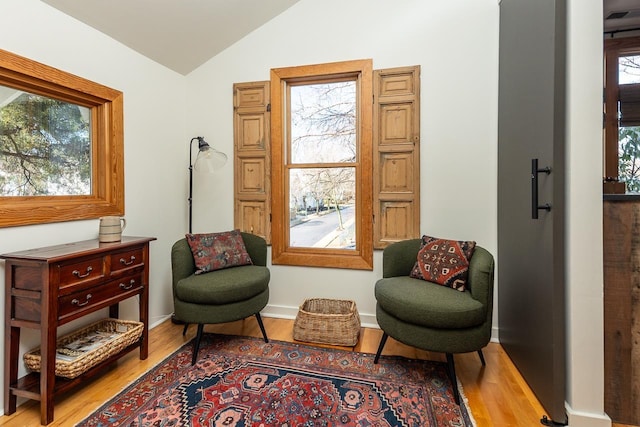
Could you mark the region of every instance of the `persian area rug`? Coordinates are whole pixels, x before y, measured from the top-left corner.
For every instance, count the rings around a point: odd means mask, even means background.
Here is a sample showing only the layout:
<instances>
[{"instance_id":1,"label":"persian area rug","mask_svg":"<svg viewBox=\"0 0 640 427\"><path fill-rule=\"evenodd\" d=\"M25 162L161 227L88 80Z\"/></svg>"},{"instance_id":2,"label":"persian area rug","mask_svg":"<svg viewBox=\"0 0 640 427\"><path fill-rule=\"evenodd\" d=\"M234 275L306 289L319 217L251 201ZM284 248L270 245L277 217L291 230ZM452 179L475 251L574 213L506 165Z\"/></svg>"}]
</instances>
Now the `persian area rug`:
<instances>
[{"instance_id":1,"label":"persian area rug","mask_svg":"<svg viewBox=\"0 0 640 427\"><path fill-rule=\"evenodd\" d=\"M374 355L277 341L267 343L257 338L210 334L203 334L197 365L191 366L192 343L186 344L81 422L77 426L253 426L305 427L326 426L420 426L474 426L472 418L464 405L455 405L445 363L382 356L378 364L373 363Z\"/></svg>"}]
</instances>

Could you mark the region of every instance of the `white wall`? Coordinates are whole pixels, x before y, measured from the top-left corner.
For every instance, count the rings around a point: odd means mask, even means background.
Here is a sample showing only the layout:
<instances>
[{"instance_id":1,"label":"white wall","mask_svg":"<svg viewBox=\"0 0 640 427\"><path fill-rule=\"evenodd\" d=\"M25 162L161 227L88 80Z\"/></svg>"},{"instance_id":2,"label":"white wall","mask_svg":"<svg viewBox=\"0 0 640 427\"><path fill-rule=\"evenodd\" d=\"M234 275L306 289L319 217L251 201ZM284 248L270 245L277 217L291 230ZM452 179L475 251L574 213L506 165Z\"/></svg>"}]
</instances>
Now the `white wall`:
<instances>
[{"instance_id":1,"label":"white wall","mask_svg":"<svg viewBox=\"0 0 640 427\"><path fill-rule=\"evenodd\" d=\"M203 134L225 153L233 153L232 102L232 84L236 82L268 80L271 68L366 58L372 58L375 69L413 65L421 65L421 233L474 241L496 254L496 167L498 40L498 6L494 0L462 0L443 2L408 0L385 2L328 0L322 2L303 0L206 63L188 76L188 128ZM373 271L361 271L283 266L272 266L271 295L265 314L293 316L304 299L310 297L328 297L356 300L363 323L375 325L375 301L372 287L381 274L381 252L375 251ZM197 190L194 199L194 231L218 231L233 228L233 167L226 167L215 181L196 181Z\"/></svg>"},{"instance_id":2,"label":"white wall","mask_svg":"<svg viewBox=\"0 0 640 427\"><path fill-rule=\"evenodd\" d=\"M375 69L418 64L422 66L421 155L422 232L446 237L475 240L495 255L497 242L497 158L498 0L453 0L442 2L418 0L374 1L304 0L211 60L185 78L158 65L37 0L1 0L0 5L0 48L10 51L123 91L125 95L125 154L127 234L156 236L159 240L151 243L151 322L171 313L169 246L186 231L188 141L198 134L229 155L233 152L232 83L269 79L269 68L372 57ZM573 426L608 425L602 413L602 260L598 243L601 236L600 159L600 48L592 24L601 39L602 0L568 0L570 16L568 143L568 347L568 408ZM307 297L336 297L356 300L364 322L375 323L374 281L381 276L381 253L375 252L373 272L296 267L272 266L271 299L265 314L294 316L298 305ZM197 176L194 200L194 232L226 230L233 227L233 172L231 163L213 179ZM98 222L96 220L0 229L0 253L96 237ZM23 351L38 342L36 335L23 332ZM135 301L122 310L125 317L136 317Z\"/></svg>"},{"instance_id":3,"label":"white wall","mask_svg":"<svg viewBox=\"0 0 640 427\"><path fill-rule=\"evenodd\" d=\"M496 216L498 33L499 2L495 0L434 2L404 0L392 2L352 1L348 2L304 0L188 75L188 104L194 107L188 119L188 127L213 137L217 147L228 153L233 151L232 106L232 84L236 82L268 80L270 68L372 57L375 68L420 64L422 68L421 133L421 190L422 232L462 239L474 239L495 254L497 245ZM567 409L573 426L606 426L609 422L603 412L602 273L601 241L601 152L600 148L602 0L570 0L568 144L568 275L568 348ZM271 299L265 313L293 317L299 304L307 297L336 297L356 300L364 323L375 324L375 302L372 286L381 274L381 253L375 252L373 272L278 266L272 266ZM218 231L233 227L233 196L230 190L233 180L233 168L226 168L215 182L200 182L194 224L195 231Z\"/></svg>"},{"instance_id":4,"label":"white wall","mask_svg":"<svg viewBox=\"0 0 640 427\"><path fill-rule=\"evenodd\" d=\"M603 71L602 41L603 15L602 0L568 0L568 32L567 69L568 76L567 143L567 226L566 230L567 258L567 405L570 426L593 427L608 426L611 422L604 412L604 359L602 224L602 93Z\"/></svg>"},{"instance_id":5,"label":"white wall","mask_svg":"<svg viewBox=\"0 0 640 427\"><path fill-rule=\"evenodd\" d=\"M150 287L150 319L152 323L160 321L173 311L170 280L170 247L186 230L186 206L188 154L188 140L185 134L185 77L165 68L37 0L1 0L0 5L0 48L108 86L124 92L125 156L125 214L128 224L124 234L157 237L150 245L151 260ZM37 247L98 237L98 219L92 220L22 227L0 228L0 254ZM21 353L39 344L39 335L33 331L22 329ZM122 318L137 319L137 300L131 299L121 304ZM4 290L4 262L0 262L0 284ZM83 319L61 328L62 332L88 319ZM0 307L4 307L4 292L0 292ZM106 311L91 318L107 316ZM21 374L25 370L19 362Z\"/></svg>"}]
</instances>

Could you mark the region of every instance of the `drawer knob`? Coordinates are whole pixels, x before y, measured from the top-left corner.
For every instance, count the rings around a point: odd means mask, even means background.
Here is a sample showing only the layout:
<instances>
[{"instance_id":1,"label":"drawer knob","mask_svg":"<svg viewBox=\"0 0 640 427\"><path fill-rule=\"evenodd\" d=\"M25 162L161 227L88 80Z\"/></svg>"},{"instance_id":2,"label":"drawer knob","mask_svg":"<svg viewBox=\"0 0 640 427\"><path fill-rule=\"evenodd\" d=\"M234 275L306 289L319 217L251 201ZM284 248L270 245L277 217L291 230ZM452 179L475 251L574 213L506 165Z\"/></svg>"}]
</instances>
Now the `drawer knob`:
<instances>
[{"instance_id":1,"label":"drawer knob","mask_svg":"<svg viewBox=\"0 0 640 427\"><path fill-rule=\"evenodd\" d=\"M130 265L134 263L136 258L134 257L136 256L131 256L129 261L125 260L124 258L120 258L120 263L126 266Z\"/></svg>"},{"instance_id":2,"label":"drawer knob","mask_svg":"<svg viewBox=\"0 0 640 427\"><path fill-rule=\"evenodd\" d=\"M85 274L81 274L79 270L73 270L72 274L77 277L79 278L83 278L89 276L91 272L94 269L90 266L89 265L86 269L86 273Z\"/></svg>"},{"instance_id":3,"label":"drawer knob","mask_svg":"<svg viewBox=\"0 0 640 427\"><path fill-rule=\"evenodd\" d=\"M120 283L119 286L120 288L124 290L128 290L132 288L135 284L135 279L131 279L128 285L124 283Z\"/></svg>"},{"instance_id":4,"label":"drawer knob","mask_svg":"<svg viewBox=\"0 0 640 427\"><path fill-rule=\"evenodd\" d=\"M74 298L71 302L72 305L81 306L87 305L92 296L91 294L87 294L86 299L84 302L80 302L79 300Z\"/></svg>"}]
</instances>

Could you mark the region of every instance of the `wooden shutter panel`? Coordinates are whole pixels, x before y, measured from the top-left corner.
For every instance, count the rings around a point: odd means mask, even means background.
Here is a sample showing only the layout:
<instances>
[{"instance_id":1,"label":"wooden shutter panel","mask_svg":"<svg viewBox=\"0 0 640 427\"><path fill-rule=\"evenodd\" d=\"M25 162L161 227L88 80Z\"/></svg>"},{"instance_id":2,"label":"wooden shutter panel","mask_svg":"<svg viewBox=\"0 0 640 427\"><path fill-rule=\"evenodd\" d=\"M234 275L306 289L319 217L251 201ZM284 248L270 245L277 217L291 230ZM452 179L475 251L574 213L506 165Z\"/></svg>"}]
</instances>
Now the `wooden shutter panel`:
<instances>
[{"instance_id":1,"label":"wooden shutter panel","mask_svg":"<svg viewBox=\"0 0 640 427\"><path fill-rule=\"evenodd\" d=\"M234 220L235 228L261 236L269 243L271 239L271 198L270 171L271 167L270 154L270 84L268 80L263 82L238 83L234 84Z\"/></svg>"},{"instance_id":2,"label":"wooden shutter panel","mask_svg":"<svg viewBox=\"0 0 640 427\"><path fill-rule=\"evenodd\" d=\"M420 140L420 66L374 70L374 113L373 127L374 177L374 248L381 249L393 242L420 237L420 202L419 198L420 168L419 148Z\"/></svg>"}]
</instances>

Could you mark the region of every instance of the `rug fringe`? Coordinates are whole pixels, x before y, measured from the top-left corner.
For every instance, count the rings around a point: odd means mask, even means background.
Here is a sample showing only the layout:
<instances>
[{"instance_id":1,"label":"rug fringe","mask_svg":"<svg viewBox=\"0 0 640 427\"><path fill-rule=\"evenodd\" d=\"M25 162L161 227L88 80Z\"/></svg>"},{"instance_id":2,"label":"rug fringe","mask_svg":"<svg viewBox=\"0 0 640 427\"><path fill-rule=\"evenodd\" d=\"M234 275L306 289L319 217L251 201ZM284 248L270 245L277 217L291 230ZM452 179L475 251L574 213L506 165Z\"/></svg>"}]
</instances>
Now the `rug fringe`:
<instances>
[{"instance_id":1,"label":"rug fringe","mask_svg":"<svg viewBox=\"0 0 640 427\"><path fill-rule=\"evenodd\" d=\"M457 377L456 380L461 401L464 405L464 410L469 418L469 422L471 423L469 427L477 427L477 423L470 408L468 398L467 398L460 380Z\"/></svg>"}]
</instances>

